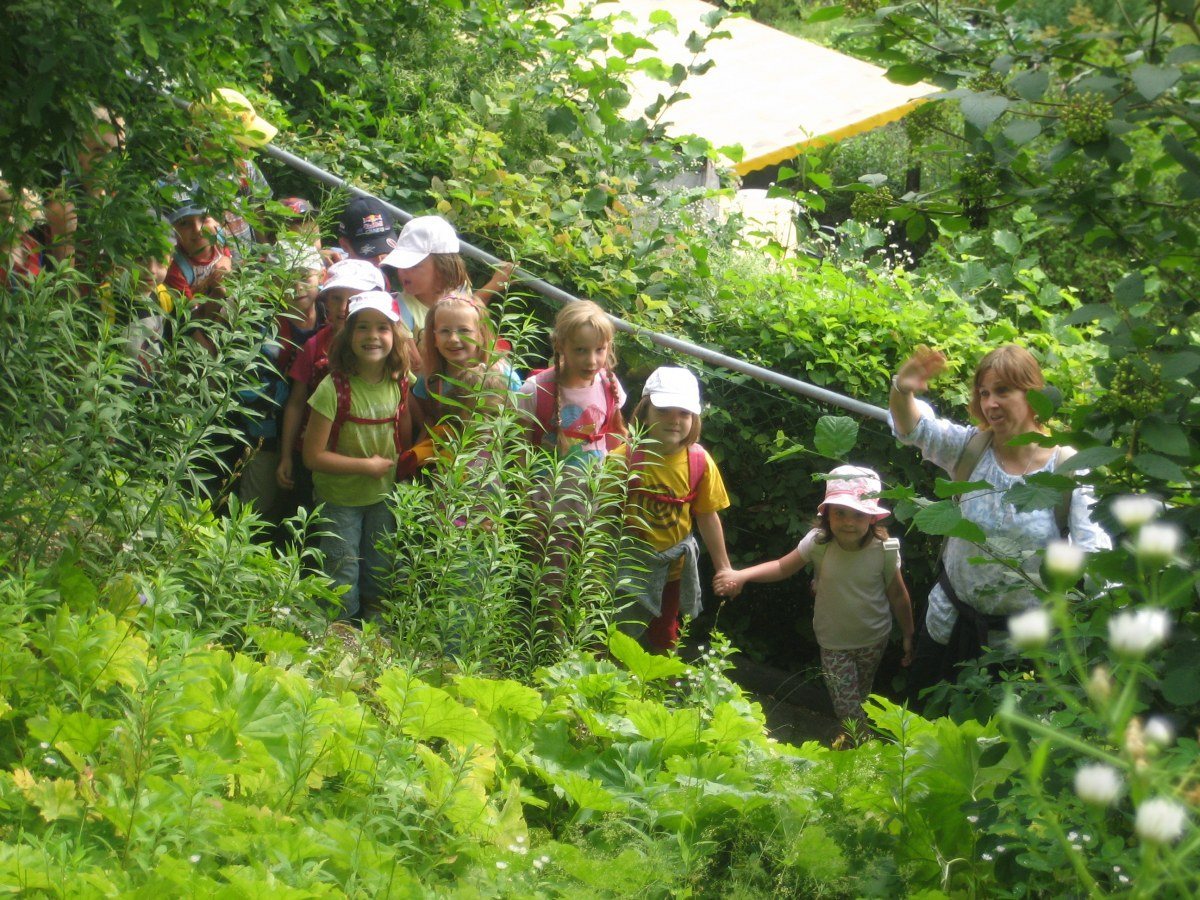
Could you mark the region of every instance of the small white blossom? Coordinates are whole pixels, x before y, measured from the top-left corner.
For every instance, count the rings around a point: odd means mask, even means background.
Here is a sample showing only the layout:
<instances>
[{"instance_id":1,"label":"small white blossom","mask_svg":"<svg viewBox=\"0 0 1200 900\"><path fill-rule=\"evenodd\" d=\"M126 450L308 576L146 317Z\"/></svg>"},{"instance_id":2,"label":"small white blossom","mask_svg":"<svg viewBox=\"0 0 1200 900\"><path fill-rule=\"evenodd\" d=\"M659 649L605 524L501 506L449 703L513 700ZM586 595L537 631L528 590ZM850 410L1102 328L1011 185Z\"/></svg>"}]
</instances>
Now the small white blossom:
<instances>
[{"instance_id":1,"label":"small white blossom","mask_svg":"<svg viewBox=\"0 0 1200 900\"><path fill-rule=\"evenodd\" d=\"M978 815L971 815L967 816L967 821L972 824L976 824L979 818Z\"/></svg>"},{"instance_id":2,"label":"small white blossom","mask_svg":"<svg viewBox=\"0 0 1200 900\"><path fill-rule=\"evenodd\" d=\"M1129 656L1140 657L1163 643L1168 635L1170 623L1167 613L1163 610L1151 607L1147 607L1131 612L1122 612L1109 619L1108 626L1110 645L1119 653Z\"/></svg>"},{"instance_id":3,"label":"small white blossom","mask_svg":"<svg viewBox=\"0 0 1200 900\"><path fill-rule=\"evenodd\" d=\"M1124 874L1120 874L1118 877L1119 882L1122 884L1128 884L1130 880L1128 876Z\"/></svg>"},{"instance_id":4,"label":"small white blossom","mask_svg":"<svg viewBox=\"0 0 1200 900\"><path fill-rule=\"evenodd\" d=\"M1048 573L1065 581L1072 581L1078 577L1082 570L1085 558L1085 554L1081 547L1064 540L1054 540L1047 545L1044 556L1045 566Z\"/></svg>"},{"instance_id":5,"label":"small white blossom","mask_svg":"<svg viewBox=\"0 0 1200 900\"><path fill-rule=\"evenodd\" d=\"M498 870L504 870L508 868L508 863L504 861L496 861L495 865Z\"/></svg>"},{"instance_id":6,"label":"small white blossom","mask_svg":"<svg viewBox=\"0 0 1200 900\"><path fill-rule=\"evenodd\" d=\"M58 760L52 756L48 756L44 757L43 762L49 766L58 766Z\"/></svg>"},{"instance_id":7,"label":"small white blossom","mask_svg":"<svg viewBox=\"0 0 1200 900\"><path fill-rule=\"evenodd\" d=\"M1173 727L1169 720L1160 716L1155 716L1148 720L1144 728L1144 737L1146 741L1158 747L1167 747L1174 743L1175 736Z\"/></svg>"},{"instance_id":8,"label":"small white blossom","mask_svg":"<svg viewBox=\"0 0 1200 900\"><path fill-rule=\"evenodd\" d=\"M189 858L189 862L193 864L198 864L201 859L201 855L197 853L198 854L192 854Z\"/></svg>"},{"instance_id":9,"label":"small white blossom","mask_svg":"<svg viewBox=\"0 0 1200 900\"><path fill-rule=\"evenodd\" d=\"M990 862L993 858L990 853L985 852L981 854L981 858L985 861Z\"/></svg>"},{"instance_id":10,"label":"small white blossom","mask_svg":"<svg viewBox=\"0 0 1200 900\"><path fill-rule=\"evenodd\" d=\"M1145 841L1152 843L1172 843L1182 835L1186 819L1186 811L1179 803L1166 798L1154 798L1144 802L1136 809L1135 828L1139 836Z\"/></svg>"},{"instance_id":11,"label":"small white blossom","mask_svg":"<svg viewBox=\"0 0 1200 900\"><path fill-rule=\"evenodd\" d=\"M1089 696L1095 703L1104 703L1110 698L1112 691L1112 682L1110 674L1107 668L1101 665L1093 669L1086 687Z\"/></svg>"},{"instance_id":12,"label":"small white blossom","mask_svg":"<svg viewBox=\"0 0 1200 900\"><path fill-rule=\"evenodd\" d=\"M1014 646L1020 649L1034 649L1044 646L1049 639L1052 631L1052 624L1050 616L1044 609L1034 608L1009 618L1008 623L1010 638Z\"/></svg>"},{"instance_id":13,"label":"small white blossom","mask_svg":"<svg viewBox=\"0 0 1200 900\"><path fill-rule=\"evenodd\" d=\"M540 858L532 860L532 865L539 870L545 865Z\"/></svg>"},{"instance_id":14,"label":"small white blossom","mask_svg":"<svg viewBox=\"0 0 1200 900\"><path fill-rule=\"evenodd\" d=\"M1128 529L1132 529L1145 524L1157 517L1162 507L1161 501L1148 495L1124 495L1114 500L1111 508L1114 516L1121 525Z\"/></svg>"},{"instance_id":15,"label":"small white blossom","mask_svg":"<svg viewBox=\"0 0 1200 900\"><path fill-rule=\"evenodd\" d=\"M1176 525L1149 522L1138 531L1135 549L1138 557L1145 562L1153 564L1164 564L1170 561L1178 551L1182 541L1182 532Z\"/></svg>"},{"instance_id":16,"label":"small white blossom","mask_svg":"<svg viewBox=\"0 0 1200 900\"><path fill-rule=\"evenodd\" d=\"M1109 805L1119 797L1123 787L1123 783L1120 775L1115 768L1106 764L1089 764L1081 767L1075 774L1074 787L1077 794L1083 801L1098 805Z\"/></svg>"},{"instance_id":17,"label":"small white blossom","mask_svg":"<svg viewBox=\"0 0 1200 900\"><path fill-rule=\"evenodd\" d=\"M48 742L43 741L39 743L39 747L44 750L49 749L50 746Z\"/></svg>"}]
</instances>

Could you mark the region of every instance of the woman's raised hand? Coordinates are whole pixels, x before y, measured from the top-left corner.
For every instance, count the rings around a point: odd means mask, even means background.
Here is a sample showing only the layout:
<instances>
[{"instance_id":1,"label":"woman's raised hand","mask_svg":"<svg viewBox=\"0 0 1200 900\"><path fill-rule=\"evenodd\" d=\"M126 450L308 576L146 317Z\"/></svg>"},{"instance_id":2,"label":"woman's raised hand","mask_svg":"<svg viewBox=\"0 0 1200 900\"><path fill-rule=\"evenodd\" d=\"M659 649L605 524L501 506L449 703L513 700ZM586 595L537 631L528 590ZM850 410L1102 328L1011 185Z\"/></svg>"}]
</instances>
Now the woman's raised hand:
<instances>
[{"instance_id":1,"label":"woman's raised hand","mask_svg":"<svg viewBox=\"0 0 1200 900\"><path fill-rule=\"evenodd\" d=\"M895 386L901 392L911 394L924 392L931 380L941 374L947 368L947 361L944 354L925 345L918 345L912 356L901 365L895 377Z\"/></svg>"}]
</instances>

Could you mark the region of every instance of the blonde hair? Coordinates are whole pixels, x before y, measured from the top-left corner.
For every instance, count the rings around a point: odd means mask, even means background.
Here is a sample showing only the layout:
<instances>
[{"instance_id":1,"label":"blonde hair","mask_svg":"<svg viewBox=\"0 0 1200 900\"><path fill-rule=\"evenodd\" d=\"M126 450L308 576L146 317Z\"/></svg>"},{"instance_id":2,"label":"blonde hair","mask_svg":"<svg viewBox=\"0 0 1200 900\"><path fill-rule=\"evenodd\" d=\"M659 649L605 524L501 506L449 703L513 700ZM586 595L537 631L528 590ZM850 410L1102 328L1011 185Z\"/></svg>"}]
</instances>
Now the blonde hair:
<instances>
[{"instance_id":1,"label":"blonde hair","mask_svg":"<svg viewBox=\"0 0 1200 900\"><path fill-rule=\"evenodd\" d=\"M1045 378L1035 357L1027 350L1015 344L1008 344L991 351L981 359L975 371L969 410L970 414L983 428L987 427L980 400L980 386L984 376L990 372L995 372L997 377L1005 384L1023 391L1040 390L1046 386Z\"/></svg>"},{"instance_id":2,"label":"blonde hair","mask_svg":"<svg viewBox=\"0 0 1200 900\"><path fill-rule=\"evenodd\" d=\"M610 318L599 305L592 301L579 300L568 303L559 310L551 336L553 348L553 367L555 371L553 407L548 429L555 434L560 452L565 452L569 449L562 434L561 423L561 400L558 373L562 371L563 353L573 336L585 328L592 328L608 346L605 367L606 386L612 397L614 413L610 432L625 437L627 430L620 409L620 396L619 387L614 370L617 363L614 344L615 328Z\"/></svg>"},{"instance_id":3,"label":"blonde hair","mask_svg":"<svg viewBox=\"0 0 1200 900\"><path fill-rule=\"evenodd\" d=\"M650 396L643 396L631 414L631 421L636 424L649 425L647 415L651 405ZM684 442L684 446L689 446L699 441L701 433L701 417L697 414L692 414L692 425Z\"/></svg>"},{"instance_id":4,"label":"blonde hair","mask_svg":"<svg viewBox=\"0 0 1200 900\"><path fill-rule=\"evenodd\" d=\"M464 261L458 253L432 253L428 255L432 262L437 282L437 290L440 295L445 295L449 292L456 292L463 286L469 284L469 277Z\"/></svg>"}]
</instances>

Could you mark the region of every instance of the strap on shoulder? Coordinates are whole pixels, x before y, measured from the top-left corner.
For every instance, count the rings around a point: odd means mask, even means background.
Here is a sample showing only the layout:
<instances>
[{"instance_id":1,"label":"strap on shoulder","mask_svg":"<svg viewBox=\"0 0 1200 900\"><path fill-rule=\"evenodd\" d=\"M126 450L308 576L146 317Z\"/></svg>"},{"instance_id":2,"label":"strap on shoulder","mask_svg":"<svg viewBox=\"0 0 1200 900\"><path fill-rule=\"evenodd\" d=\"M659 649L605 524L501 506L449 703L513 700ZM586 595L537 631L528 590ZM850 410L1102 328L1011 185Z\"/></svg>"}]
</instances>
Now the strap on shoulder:
<instances>
[{"instance_id":1,"label":"strap on shoulder","mask_svg":"<svg viewBox=\"0 0 1200 900\"><path fill-rule=\"evenodd\" d=\"M329 375L334 385L336 401L335 414L331 427L329 439L329 448L336 452L341 429L350 414L351 406L350 384L349 379L345 373L340 371L330 371Z\"/></svg>"},{"instance_id":2,"label":"strap on shoulder","mask_svg":"<svg viewBox=\"0 0 1200 900\"><path fill-rule=\"evenodd\" d=\"M993 434L990 430L977 430L968 440L962 449L955 463L952 474L955 481L961 482L969 480L972 472L986 450L992 444Z\"/></svg>"},{"instance_id":3,"label":"strap on shoulder","mask_svg":"<svg viewBox=\"0 0 1200 900\"><path fill-rule=\"evenodd\" d=\"M1074 490L1068 490L1061 493L1060 497L1054 509L1056 523L1060 536L1065 538L1069 536L1070 524L1070 509ZM1078 453L1072 446L1059 446L1058 451L1058 457L1053 471L1058 472L1065 462Z\"/></svg>"},{"instance_id":4,"label":"strap on shoulder","mask_svg":"<svg viewBox=\"0 0 1200 900\"><path fill-rule=\"evenodd\" d=\"M882 542L884 554L883 569L883 580L885 584L889 584L897 571L898 567L900 551L900 540L897 538L889 537Z\"/></svg>"}]
</instances>

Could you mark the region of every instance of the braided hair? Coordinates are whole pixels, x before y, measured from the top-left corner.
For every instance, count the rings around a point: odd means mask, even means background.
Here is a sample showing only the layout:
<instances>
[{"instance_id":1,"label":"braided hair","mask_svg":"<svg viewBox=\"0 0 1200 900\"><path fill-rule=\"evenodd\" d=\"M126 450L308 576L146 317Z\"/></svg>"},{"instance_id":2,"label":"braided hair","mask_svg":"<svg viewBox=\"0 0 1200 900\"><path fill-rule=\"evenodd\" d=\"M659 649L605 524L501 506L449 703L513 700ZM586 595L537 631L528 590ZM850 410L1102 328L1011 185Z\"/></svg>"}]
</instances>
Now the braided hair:
<instances>
[{"instance_id":1,"label":"braided hair","mask_svg":"<svg viewBox=\"0 0 1200 900\"><path fill-rule=\"evenodd\" d=\"M560 453L566 453L570 448L562 433L561 412L561 394L559 377L564 361L564 351L573 336L583 329L590 328L608 345L608 351L604 369L605 385L612 398L613 420L608 426L606 433L613 433L623 437L628 433L620 408L620 397L619 386L614 370L617 363L614 346L615 329L610 318L598 304L585 299L567 304L561 308L556 318L552 336L554 352L553 365L555 370L553 403L549 426L550 430L555 436L557 448Z\"/></svg>"}]
</instances>

